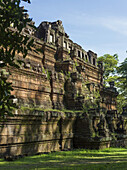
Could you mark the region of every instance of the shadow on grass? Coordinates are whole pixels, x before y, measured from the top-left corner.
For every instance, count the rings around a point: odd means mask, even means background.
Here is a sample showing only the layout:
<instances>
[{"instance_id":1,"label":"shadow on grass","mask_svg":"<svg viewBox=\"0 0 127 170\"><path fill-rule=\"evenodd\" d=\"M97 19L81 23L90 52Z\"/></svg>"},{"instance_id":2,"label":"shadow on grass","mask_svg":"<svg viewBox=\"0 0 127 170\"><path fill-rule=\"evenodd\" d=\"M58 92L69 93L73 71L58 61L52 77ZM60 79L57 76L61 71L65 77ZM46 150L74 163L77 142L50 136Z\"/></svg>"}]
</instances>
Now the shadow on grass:
<instances>
[{"instance_id":1,"label":"shadow on grass","mask_svg":"<svg viewBox=\"0 0 127 170\"><path fill-rule=\"evenodd\" d=\"M12 170L19 169L66 169L98 169L96 170L101 169L119 169L126 170L127 168L127 149L121 149L115 148L117 149L112 148L110 149L102 150L96 151L98 150L89 151L91 150L80 150L68 151L58 152L47 154L38 155L26 157L13 162L5 162L5 161L1 159L0 162L0 169L14 169Z\"/></svg>"}]
</instances>

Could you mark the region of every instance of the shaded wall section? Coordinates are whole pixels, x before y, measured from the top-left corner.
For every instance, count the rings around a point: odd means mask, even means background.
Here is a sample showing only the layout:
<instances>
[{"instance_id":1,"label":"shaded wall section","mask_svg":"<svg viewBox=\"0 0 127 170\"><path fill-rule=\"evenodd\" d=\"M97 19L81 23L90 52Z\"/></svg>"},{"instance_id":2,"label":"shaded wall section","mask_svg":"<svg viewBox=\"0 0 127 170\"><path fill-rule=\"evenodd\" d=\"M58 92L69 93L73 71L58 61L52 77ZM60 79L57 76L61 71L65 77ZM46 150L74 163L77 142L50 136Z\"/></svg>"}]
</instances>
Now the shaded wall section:
<instances>
[{"instance_id":1,"label":"shaded wall section","mask_svg":"<svg viewBox=\"0 0 127 170\"><path fill-rule=\"evenodd\" d=\"M26 109L24 110L19 110L17 115L14 115L14 117L9 117L5 120L0 122L0 157L11 155L30 155L47 152L65 150L69 150L75 148L79 148L100 149L107 148L111 146L120 147L127 147L127 117L123 116L119 118L117 114L112 113L108 113L105 115L96 111L89 113L84 113L80 111L75 112L69 111L65 112L61 111L47 111L37 110L33 109L33 110Z\"/></svg>"},{"instance_id":2,"label":"shaded wall section","mask_svg":"<svg viewBox=\"0 0 127 170\"><path fill-rule=\"evenodd\" d=\"M75 117L70 116L70 113L57 112L51 111L40 111L34 110L36 111L32 111L36 115L31 115L29 110L25 112L29 114L21 115L15 115L14 117L10 117L5 120L0 122L0 155L1 157L6 155L30 155L38 153L45 152L57 151L65 149L69 149L73 148L73 139L74 133L73 128L75 120Z\"/></svg>"}]
</instances>

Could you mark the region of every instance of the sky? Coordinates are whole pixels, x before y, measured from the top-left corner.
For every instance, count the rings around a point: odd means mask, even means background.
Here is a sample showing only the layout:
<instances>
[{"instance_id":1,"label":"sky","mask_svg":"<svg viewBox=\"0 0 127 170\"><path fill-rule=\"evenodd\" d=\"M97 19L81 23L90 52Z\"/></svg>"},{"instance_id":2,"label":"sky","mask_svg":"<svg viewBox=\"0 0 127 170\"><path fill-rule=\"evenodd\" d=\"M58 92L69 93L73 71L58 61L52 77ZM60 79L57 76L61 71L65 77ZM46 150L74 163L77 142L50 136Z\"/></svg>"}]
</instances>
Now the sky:
<instances>
[{"instance_id":1,"label":"sky","mask_svg":"<svg viewBox=\"0 0 127 170\"><path fill-rule=\"evenodd\" d=\"M127 52L127 0L31 0L31 4L25 3L25 2L20 5L25 6L25 9L27 9L30 17L34 20L37 27L42 21L46 21L53 22L58 20L62 20L65 32L68 34L70 39L74 42L82 46L83 49L87 51L90 50L94 51L99 56L106 54L112 54L110 55L118 54L120 63L123 62L127 55L126 50Z\"/></svg>"}]
</instances>

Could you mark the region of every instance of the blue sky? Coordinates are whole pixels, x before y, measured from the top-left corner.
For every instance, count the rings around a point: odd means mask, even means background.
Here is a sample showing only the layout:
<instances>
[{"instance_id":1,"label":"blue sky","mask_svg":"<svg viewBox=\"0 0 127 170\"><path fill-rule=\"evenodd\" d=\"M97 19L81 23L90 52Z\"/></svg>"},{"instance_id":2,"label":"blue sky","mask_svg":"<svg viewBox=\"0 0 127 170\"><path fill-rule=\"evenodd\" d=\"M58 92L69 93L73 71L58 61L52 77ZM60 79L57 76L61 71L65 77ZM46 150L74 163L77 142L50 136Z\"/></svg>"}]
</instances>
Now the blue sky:
<instances>
[{"instance_id":1,"label":"blue sky","mask_svg":"<svg viewBox=\"0 0 127 170\"><path fill-rule=\"evenodd\" d=\"M43 21L48 21L50 22L58 20L62 20L65 31L73 41L77 43L83 47L86 51L91 50L95 52L100 56L108 53L112 55L117 53L119 57L121 63L127 56L126 49L127 51L127 0L31 0L31 4L23 3L22 4L28 11L31 18L35 21L35 25L37 26Z\"/></svg>"}]
</instances>

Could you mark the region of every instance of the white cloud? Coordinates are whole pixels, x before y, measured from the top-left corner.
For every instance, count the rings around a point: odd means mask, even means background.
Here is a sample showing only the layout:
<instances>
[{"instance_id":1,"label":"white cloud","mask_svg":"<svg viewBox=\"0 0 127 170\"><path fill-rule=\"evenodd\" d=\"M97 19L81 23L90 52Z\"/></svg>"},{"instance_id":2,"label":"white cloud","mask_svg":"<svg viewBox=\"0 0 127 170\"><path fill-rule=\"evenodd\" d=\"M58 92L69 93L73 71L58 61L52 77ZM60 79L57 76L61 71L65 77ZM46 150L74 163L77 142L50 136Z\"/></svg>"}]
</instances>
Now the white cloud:
<instances>
[{"instance_id":1,"label":"white cloud","mask_svg":"<svg viewBox=\"0 0 127 170\"><path fill-rule=\"evenodd\" d=\"M123 18L111 17L107 18L101 18L102 25L111 30L117 32L126 36L127 36L127 19Z\"/></svg>"},{"instance_id":2,"label":"white cloud","mask_svg":"<svg viewBox=\"0 0 127 170\"><path fill-rule=\"evenodd\" d=\"M71 13L64 16L64 21L65 19L66 24L70 24L76 28L79 27L81 29L85 28L85 26L101 26L106 28L110 30L121 34L127 36L127 18L120 17L108 16L96 16L88 15L85 13L80 13L74 12L76 13Z\"/></svg>"}]
</instances>

